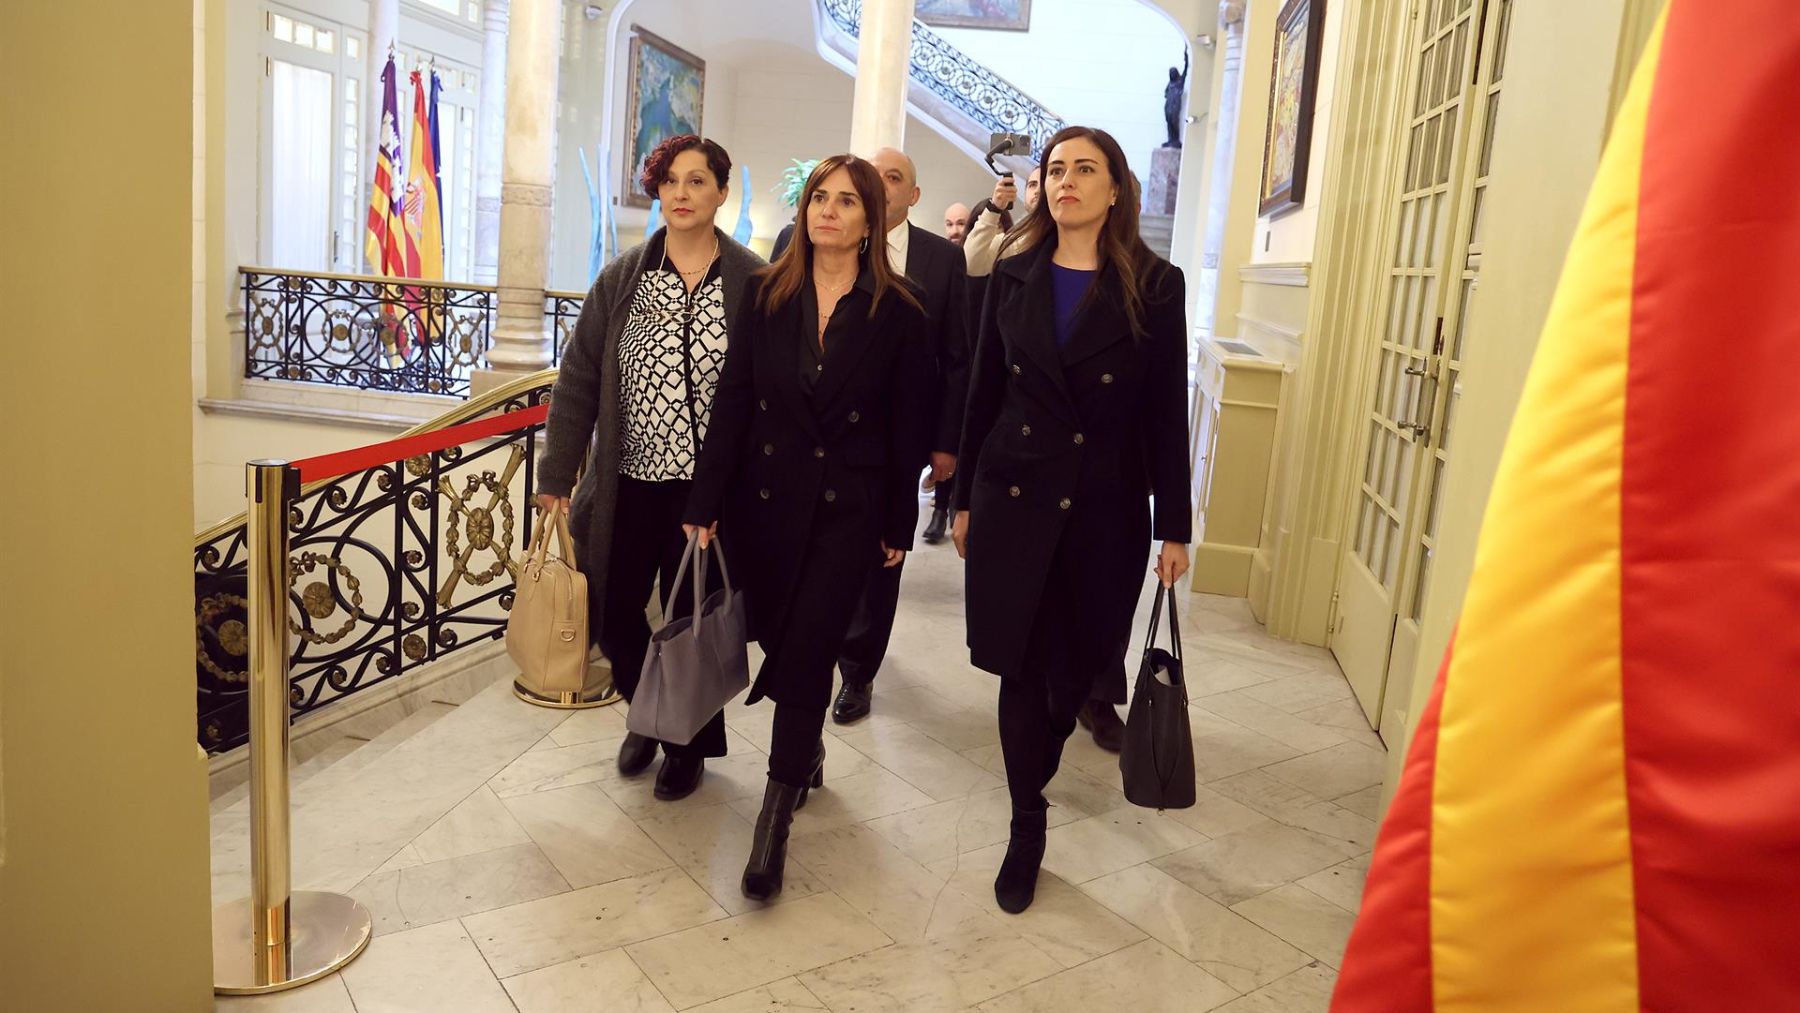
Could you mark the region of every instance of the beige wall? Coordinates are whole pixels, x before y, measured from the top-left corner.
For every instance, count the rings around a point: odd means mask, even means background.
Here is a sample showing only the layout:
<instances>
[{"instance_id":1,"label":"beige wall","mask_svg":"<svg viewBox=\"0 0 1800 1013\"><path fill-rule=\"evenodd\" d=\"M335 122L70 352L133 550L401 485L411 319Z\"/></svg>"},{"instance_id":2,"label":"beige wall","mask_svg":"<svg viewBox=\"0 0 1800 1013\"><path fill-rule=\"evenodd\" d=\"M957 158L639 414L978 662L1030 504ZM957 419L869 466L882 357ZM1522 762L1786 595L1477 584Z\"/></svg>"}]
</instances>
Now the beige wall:
<instances>
[{"instance_id":1,"label":"beige wall","mask_svg":"<svg viewBox=\"0 0 1800 1013\"><path fill-rule=\"evenodd\" d=\"M191 4L121 4L96 0L25 0L0 6L0 195L0 304L6 305L6 380L0 411L7 466L21 484L0 500L0 557L11 594L0 616L0 778L4 778L5 853L0 866L0 1002L7 1010L154 1013L211 1009L206 769L193 739L190 452L193 25ZM98 129L109 152L129 152L128 164L90 154Z\"/></svg>"},{"instance_id":2,"label":"beige wall","mask_svg":"<svg viewBox=\"0 0 1800 1013\"><path fill-rule=\"evenodd\" d=\"M1610 118L1620 94L1614 86L1616 63L1634 61L1649 22L1644 13L1661 5L1633 0L1593 0L1583 5L1521 0L1515 4L1494 154L1491 205L1486 215L1484 267L1471 318L1463 395L1457 418L1457 447L1447 469L1434 574L1423 617L1420 647L1411 685L1406 732L1408 739L1435 677L1464 599L1489 490L1569 243L1597 168ZM1402 750L1390 753L1390 768L1396 769ZM1557 116L1539 114L1554 107Z\"/></svg>"}]
</instances>

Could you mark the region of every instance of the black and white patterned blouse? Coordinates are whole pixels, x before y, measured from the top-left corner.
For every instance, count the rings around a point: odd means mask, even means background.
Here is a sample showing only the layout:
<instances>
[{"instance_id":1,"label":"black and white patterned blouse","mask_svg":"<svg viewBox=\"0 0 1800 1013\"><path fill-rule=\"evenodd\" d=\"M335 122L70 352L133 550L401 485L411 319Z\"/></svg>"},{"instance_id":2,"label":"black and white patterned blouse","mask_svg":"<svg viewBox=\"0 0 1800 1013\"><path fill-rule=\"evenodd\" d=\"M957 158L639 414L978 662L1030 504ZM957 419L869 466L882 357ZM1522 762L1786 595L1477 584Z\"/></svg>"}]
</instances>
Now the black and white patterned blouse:
<instances>
[{"instance_id":1,"label":"black and white patterned blouse","mask_svg":"<svg viewBox=\"0 0 1800 1013\"><path fill-rule=\"evenodd\" d=\"M657 249L651 249L636 287L618 349L621 378L621 475L641 481L691 480L725 358L727 335L722 276L716 258L705 280L689 293L676 267Z\"/></svg>"}]
</instances>

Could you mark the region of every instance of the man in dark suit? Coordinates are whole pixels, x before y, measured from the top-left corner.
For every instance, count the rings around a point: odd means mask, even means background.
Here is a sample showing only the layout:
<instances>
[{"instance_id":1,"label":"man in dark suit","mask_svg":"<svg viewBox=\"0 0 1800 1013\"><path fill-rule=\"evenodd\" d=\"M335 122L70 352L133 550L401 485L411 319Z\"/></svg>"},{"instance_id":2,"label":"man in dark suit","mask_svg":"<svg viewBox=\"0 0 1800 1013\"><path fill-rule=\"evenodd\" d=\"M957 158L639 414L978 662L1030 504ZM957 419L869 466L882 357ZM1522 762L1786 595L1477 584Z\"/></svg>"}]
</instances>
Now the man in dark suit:
<instances>
[{"instance_id":1,"label":"man in dark suit","mask_svg":"<svg viewBox=\"0 0 1800 1013\"><path fill-rule=\"evenodd\" d=\"M954 480L967 379L966 264L961 248L933 232L911 225L906 215L920 198L914 163L900 150L886 147L869 159L881 175L886 195L888 231L885 241L891 265L914 285L926 309L927 325L918 338L930 346L937 369L934 379L937 408L929 461L933 481L944 485ZM833 706L833 721L843 725L870 713L873 680L885 656L897 608L902 565L872 573L840 654L839 667L844 682ZM925 535L929 542L942 539L943 527L936 510Z\"/></svg>"}]
</instances>

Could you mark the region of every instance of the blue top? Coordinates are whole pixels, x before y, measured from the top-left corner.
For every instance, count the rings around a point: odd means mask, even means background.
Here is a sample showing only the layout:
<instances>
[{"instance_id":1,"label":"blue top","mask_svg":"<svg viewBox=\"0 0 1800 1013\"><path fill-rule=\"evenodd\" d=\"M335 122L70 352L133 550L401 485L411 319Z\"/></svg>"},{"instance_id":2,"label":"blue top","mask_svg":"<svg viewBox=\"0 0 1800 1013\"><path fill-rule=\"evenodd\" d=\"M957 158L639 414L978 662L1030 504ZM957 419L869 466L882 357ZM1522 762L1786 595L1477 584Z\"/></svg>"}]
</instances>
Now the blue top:
<instances>
[{"instance_id":1,"label":"blue top","mask_svg":"<svg viewBox=\"0 0 1800 1013\"><path fill-rule=\"evenodd\" d=\"M1073 332L1077 311L1099 271L1073 269L1050 263L1056 340L1059 347L1065 346Z\"/></svg>"}]
</instances>

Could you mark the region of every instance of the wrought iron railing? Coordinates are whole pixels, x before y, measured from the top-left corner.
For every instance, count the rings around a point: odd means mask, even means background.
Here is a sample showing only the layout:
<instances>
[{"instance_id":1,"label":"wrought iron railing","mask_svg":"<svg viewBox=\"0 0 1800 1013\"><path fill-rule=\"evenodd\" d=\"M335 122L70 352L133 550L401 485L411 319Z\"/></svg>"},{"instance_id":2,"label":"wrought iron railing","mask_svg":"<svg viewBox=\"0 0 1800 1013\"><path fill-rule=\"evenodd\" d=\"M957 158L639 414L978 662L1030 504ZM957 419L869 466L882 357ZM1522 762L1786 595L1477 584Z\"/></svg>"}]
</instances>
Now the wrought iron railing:
<instances>
[{"instance_id":1,"label":"wrought iron railing","mask_svg":"<svg viewBox=\"0 0 1800 1013\"><path fill-rule=\"evenodd\" d=\"M492 335L496 290L492 287L357 276L242 267L246 337L246 377L302 381L371 390L467 396L471 370L485 366Z\"/></svg>"},{"instance_id":2,"label":"wrought iron railing","mask_svg":"<svg viewBox=\"0 0 1800 1013\"><path fill-rule=\"evenodd\" d=\"M573 336L575 326L585 299L585 294L580 292L546 291L545 296L545 315L553 346L554 361L560 363L564 350Z\"/></svg>"},{"instance_id":3,"label":"wrought iron railing","mask_svg":"<svg viewBox=\"0 0 1800 1013\"><path fill-rule=\"evenodd\" d=\"M1041 159L1044 142L1067 124L1061 118L915 19L911 28L910 77L947 103L974 120L988 131L1026 133L1032 138L1034 159ZM851 37L858 37L863 0L817 0L830 20Z\"/></svg>"},{"instance_id":4,"label":"wrought iron railing","mask_svg":"<svg viewBox=\"0 0 1800 1013\"><path fill-rule=\"evenodd\" d=\"M306 484L290 512L290 627L295 637L290 666L290 711L294 718L403 675L460 649L501 637L522 552L531 535L531 494L543 423L535 422L495 435ZM194 550L198 739L207 752L221 752L245 742L247 713L245 519L240 515L197 536ZM547 402L555 374L546 370L501 386L406 434L401 440L489 417L533 408Z\"/></svg>"}]
</instances>

